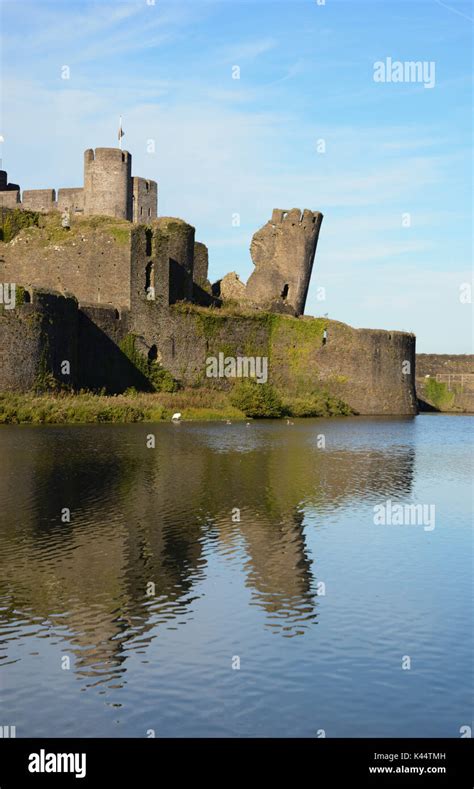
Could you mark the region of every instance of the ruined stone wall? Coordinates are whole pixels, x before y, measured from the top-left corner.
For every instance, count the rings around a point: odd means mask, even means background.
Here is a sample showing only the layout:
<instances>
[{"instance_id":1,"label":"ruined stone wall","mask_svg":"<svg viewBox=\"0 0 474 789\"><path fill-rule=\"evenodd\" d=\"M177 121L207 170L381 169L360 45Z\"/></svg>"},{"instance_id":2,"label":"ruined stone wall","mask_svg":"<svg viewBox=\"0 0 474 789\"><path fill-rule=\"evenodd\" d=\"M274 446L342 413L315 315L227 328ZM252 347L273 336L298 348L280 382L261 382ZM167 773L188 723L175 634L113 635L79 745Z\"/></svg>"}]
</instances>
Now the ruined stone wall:
<instances>
[{"instance_id":1,"label":"ruined stone wall","mask_svg":"<svg viewBox=\"0 0 474 789\"><path fill-rule=\"evenodd\" d=\"M86 150L84 154L84 214L89 215L104 215L122 219L132 220L132 189L131 174L132 158L129 152L114 148L96 148L95 151L91 149Z\"/></svg>"},{"instance_id":2,"label":"ruined stone wall","mask_svg":"<svg viewBox=\"0 0 474 789\"><path fill-rule=\"evenodd\" d=\"M272 219L253 236L250 249L255 268L247 283L247 296L254 303L267 308L282 310L285 306L296 315L302 315L304 311L316 250L319 233L323 217L321 213L307 210L293 209L289 211L274 209Z\"/></svg>"},{"instance_id":3,"label":"ruined stone wall","mask_svg":"<svg viewBox=\"0 0 474 789\"><path fill-rule=\"evenodd\" d=\"M148 223L157 218L157 203L158 197L156 181L146 179L134 176L132 179L133 222L138 223Z\"/></svg>"},{"instance_id":4,"label":"ruined stone wall","mask_svg":"<svg viewBox=\"0 0 474 789\"><path fill-rule=\"evenodd\" d=\"M84 192L83 188L61 188L58 192L57 208L61 212L68 209L70 213L84 213Z\"/></svg>"},{"instance_id":5,"label":"ruined stone wall","mask_svg":"<svg viewBox=\"0 0 474 789\"><path fill-rule=\"evenodd\" d=\"M56 227L52 233L46 228L31 228L20 232L10 243L0 244L0 281L48 289L64 293L73 293L80 302L102 304L111 304L117 307L130 308L130 233L132 226L128 225L100 224L77 220L69 231Z\"/></svg>"},{"instance_id":6,"label":"ruined stone wall","mask_svg":"<svg viewBox=\"0 0 474 789\"><path fill-rule=\"evenodd\" d=\"M208 272L209 258L207 246L201 242L195 242L194 247L193 279L196 284L201 285L207 284L208 280Z\"/></svg>"},{"instance_id":7,"label":"ruined stone wall","mask_svg":"<svg viewBox=\"0 0 474 789\"><path fill-rule=\"evenodd\" d=\"M94 305L82 305L79 313L78 332L79 364L78 373L81 386L95 391L103 389L108 393L120 393L131 387L142 389L147 388L147 381L121 350L121 346L130 330L128 310L119 311L113 308Z\"/></svg>"},{"instance_id":8,"label":"ruined stone wall","mask_svg":"<svg viewBox=\"0 0 474 789\"><path fill-rule=\"evenodd\" d=\"M417 410L415 387L415 336L404 332L364 329L355 329L343 323L319 318L301 318L297 320L281 316L275 321L272 332L271 370L275 385L296 395L307 393L312 386L327 387L330 392L344 400L358 413L379 415L386 414L414 414Z\"/></svg>"},{"instance_id":9,"label":"ruined stone wall","mask_svg":"<svg viewBox=\"0 0 474 789\"><path fill-rule=\"evenodd\" d=\"M54 189L36 189L32 190L24 190L22 194L22 207L29 210L45 213L52 211L56 208L56 193Z\"/></svg>"},{"instance_id":10,"label":"ruined stone wall","mask_svg":"<svg viewBox=\"0 0 474 789\"><path fill-rule=\"evenodd\" d=\"M407 333L357 329L338 322L312 318L297 319L288 316L261 314L238 316L174 307L164 310L151 306L147 312L131 316L131 329L143 339L145 349L156 344L159 362L184 384L229 388L232 384L231 379L210 379L206 377L206 359L221 352L228 356L266 356L269 361L269 380L281 393L304 397L315 391L325 389L347 402L358 414L414 414L417 410L415 387L415 336Z\"/></svg>"},{"instance_id":11,"label":"ruined stone wall","mask_svg":"<svg viewBox=\"0 0 474 789\"><path fill-rule=\"evenodd\" d=\"M75 384L77 380L77 314L77 302L71 298L65 298L57 294L40 292L31 290L31 301L12 310L0 309L0 391L27 391L32 389L50 372L64 383ZM61 365L65 360L71 363L71 376L62 375Z\"/></svg>"},{"instance_id":12,"label":"ruined stone wall","mask_svg":"<svg viewBox=\"0 0 474 789\"><path fill-rule=\"evenodd\" d=\"M195 228L178 218L168 217L161 217L152 223L156 249L160 252L162 262L162 277L166 278L166 268L169 267L169 291L168 304L173 304L182 300L192 301L193 297L194 242L195 236ZM164 263L167 254L168 264ZM167 253L164 251L167 244Z\"/></svg>"}]
</instances>

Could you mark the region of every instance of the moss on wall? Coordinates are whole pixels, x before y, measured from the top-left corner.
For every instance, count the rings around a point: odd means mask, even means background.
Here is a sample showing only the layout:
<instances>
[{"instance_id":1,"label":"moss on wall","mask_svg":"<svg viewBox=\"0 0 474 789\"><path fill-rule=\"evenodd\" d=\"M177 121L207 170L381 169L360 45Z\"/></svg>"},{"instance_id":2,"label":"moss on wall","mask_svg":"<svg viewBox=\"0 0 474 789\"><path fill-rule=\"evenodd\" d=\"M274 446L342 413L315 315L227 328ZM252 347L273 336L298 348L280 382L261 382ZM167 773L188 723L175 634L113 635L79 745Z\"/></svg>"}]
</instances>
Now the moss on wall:
<instances>
[{"instance_id":1,"label":"moss on wall","mask_svg":"<svg viewBox=\"0 0 474 789\"><path fill-rule=\"evenodd\" d=\"M40 217L38 212L23 210L19 208L12 209L2 208L0 211L0 240L6 243L10 242L22 229L38 226Z\"/></svg>"},{"instance_id":2,"label":"moss on wall","mask_svg":"<svg viewBox=\"0 0 474 789\"><path fill-rule=\"evenodd\" d=\"M161 392L174 392L178 387L177 383L169 372L163 368L156 362L145 358L139 351L136 346L136 336L133 334L129 334L120 342L120 349L139 372L146 378L150 385L150 390Z\"/></svg>"}]
</instances>

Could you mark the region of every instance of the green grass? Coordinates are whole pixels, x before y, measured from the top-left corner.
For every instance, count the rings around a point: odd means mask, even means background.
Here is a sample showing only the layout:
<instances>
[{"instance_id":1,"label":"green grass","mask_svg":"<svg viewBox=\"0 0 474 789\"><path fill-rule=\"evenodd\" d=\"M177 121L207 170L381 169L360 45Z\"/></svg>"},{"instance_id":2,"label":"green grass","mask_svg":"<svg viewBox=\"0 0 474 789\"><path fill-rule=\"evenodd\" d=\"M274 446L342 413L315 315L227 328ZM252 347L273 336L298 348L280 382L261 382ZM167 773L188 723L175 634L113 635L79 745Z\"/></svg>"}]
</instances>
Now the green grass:
<instances>
[{"instance_id":1,"label":"green grass","mask_svg":"<svg viewBox=\"0 0 474 789\"><path fill-rule=\"evenodd\" d=\"M6 242L10 241L21 231L26 234L30 243L34 243L41 247L57 244L67 244L78 241L81 237L92 231L100 231L122 246L130 243L132 224L128 221L105 216L85 216L70 214L70 229L63 228L61 223L62 217L60 211L54 211L44 214L19 209L9 210L4 208L0 218L0 240Z\"/></svg>"},{"instance_id":2,"label":"green grass","mask_svg":"<svg viewBox=\"0 0 474 789\"><path fill-rule=\"evenodd\" d=\"M449 410L452 408L455 398L455 394L453 391L449 391L447 384L443 382L439 382L434 378L425 378L424 393L425 399L440 411Z\"/></svg>"},{"instance_id":3,"label":"green grass","mask_svg":"<svg viewBox=\"0 0 474 789\"><path fill-rule=\"evenodd\" d=\"M11 209L3 208L0 212L0 240L6 243L10 242L21 230L32 227L38 227L40 219L40 214L35 212L18 208Z\"/></svg>"},{"instance_id":4,"label":"green grass","mask_svg":"<svg viewBox=\"0 0 474 789\"><path fill-rule=\"evenodd\" d=\"M326 395L319 395L319 399L304 401L295 400L282 403L278 394L265 385L245 382L243 386L248 396L250 388L250 400L246 401L233 398L231 393L210 389L182 389L175 392L143 393L132 389L123 394L111 396L87 392L71 393L66 392L46 393L0 393L0 424L68 424L125 423L169 421L175 412L181 412L183 420L196 421L242 420L248 417L312 416L330 416L350 413L350 409ZM233 391L242 386L238 384Z\"/></svg>"},{"instance_id":5,"label":"green grass","mask_svg":"<svg viewBox=\"0 0 474 789\"><path fill-rule=\"evenodd\" d=\"M166 393L138 393L131 391L123 395L109 396L90 393L25 394L11 393L0 394L0 424L72 424L152 422L171 419L173 413L180 411L184 420L244 419L244 414L230 404L226 395L213 392L201 393L196 397L194 389L188 392Z\"/></svg>"}]
</instances>

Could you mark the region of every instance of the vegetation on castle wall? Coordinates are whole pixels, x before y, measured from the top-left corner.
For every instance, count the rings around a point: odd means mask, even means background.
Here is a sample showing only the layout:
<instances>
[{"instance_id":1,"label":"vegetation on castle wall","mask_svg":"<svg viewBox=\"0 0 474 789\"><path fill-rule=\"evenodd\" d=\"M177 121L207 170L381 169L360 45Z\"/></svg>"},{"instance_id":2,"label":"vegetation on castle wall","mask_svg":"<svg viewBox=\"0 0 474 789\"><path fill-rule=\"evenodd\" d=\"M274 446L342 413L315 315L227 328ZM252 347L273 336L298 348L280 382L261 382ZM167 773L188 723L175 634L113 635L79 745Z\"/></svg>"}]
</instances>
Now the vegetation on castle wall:
<instances>
[{"instance_id":1,"label":"vegetation on castle wall","mask_svg":"<svg viewBox=\"0 0 474 789\"><path fill-rule=\"evenodd\" d=\"M130 228L128 227L114 226L110 226L110 228L107 228L110 233L119 244L127 244L130 240Z\"/></svg>"},{"instance_id":2,"label":"vegetation on castle wall","mask_svg":"<svg viewBox=\"0 0 474 789\"><path fill-rule=\"evenodd\" d=\"M170 373L155 361L151 361L147 359L140 353L136 347L136 337L132 334L128 334L119 345L120 349L134 366L148 381L152 390L159 392L174 392L179 386Z\"/></svg>"},{"instance_id":3,"label":"vegetation on castle wall","mask_svg":"<svg viewBox=\"0 0 474 789\"><path fill-rule=\"evenodd\" d=\"M42 344L42 350L37 369L34 385L34 392L38 394L52 392L57 392L67 388L60 382L56 379L50 367L49 356L49 342L48 337L44 334Z\"/></svg>"},{"instance_id":4,"label":"vegetation on castle wall","mask_svg":"<svg viewBox=\"0 0 474 789\"><path fill-rule=\"evenodd\" d=\"M281 315L273 315L270 327L270 354L271 364L276 369L279 365L289 368L289 372L294 379L304 378L308 370L308 363L318 349L322 346L324 330L327 326L327 320L319 318L298 319Z\"/></svg>"},{"instance_id":5,"label":"vegetation on castle wall","mask_svg":"<svg viewBox=\"0 0 474 789\"><path fill-rule=\"evenodd\" d=\"M10 242L22 229L38 226L39 222L40 214L37 212L17 208L13 209L3 208L0 211L0 240L6 243Z\"/></svg>"},{"instance_id":6,"label":"vegetation on castle wall","mask_svg":"<svg viewBox=\"0 0 474 789\"><path fill-rule=\"evenodd\" d=\"M449 390L446 383L437 381L435 378L426 378L424 385L424 398L437 409L441 411L451 409L454 403L455 397L455 392Z\"/></svg>"},{"instance_id":7,"label":"vegetation on castle wall","mask_svg":"<svg viewBox=\"0 0 474 789\"><path fill-rule=\"evenodd\" d=\"M21 230L30 230L28 240L32 243L37 243L41 246L48 246L54 244L66 244L75 242L89 231L102 231L110 236L118 244L122 245L130 243L131 225L128 221L104 216L86 216L70 215L70 229L62 227L62 214L58 211L53 211L45 214L19 209L9 210L3 208L3 214L7 214L6 227L3 231L4 241L9 241ZM10 227L14 229L13 235L11 234ZM3 228L0 224L0 234Z\"/></svg>"}]
</instances>

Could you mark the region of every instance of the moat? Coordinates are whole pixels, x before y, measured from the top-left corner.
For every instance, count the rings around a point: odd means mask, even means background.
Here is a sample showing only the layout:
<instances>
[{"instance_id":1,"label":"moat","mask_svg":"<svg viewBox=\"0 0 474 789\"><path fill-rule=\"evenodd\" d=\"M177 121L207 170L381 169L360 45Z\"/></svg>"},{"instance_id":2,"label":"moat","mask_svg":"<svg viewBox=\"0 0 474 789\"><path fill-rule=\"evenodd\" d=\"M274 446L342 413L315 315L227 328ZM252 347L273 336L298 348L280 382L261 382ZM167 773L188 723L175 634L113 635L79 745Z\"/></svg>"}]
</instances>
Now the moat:
<instances>
[{"instance_id":1,"label":"moat","mask_svg":"<svg viewBox=\"0 0 474 789\"><path fill-rule=\"evenodd\" d=\"M466 416L424 415L416 417L321 419L252 422L69 426L0 426L0 699L3 725L16 726L16 737L64 736L99 737L235 736L374 737L459 737L460 728L470 722L471 581L469 508L471 471L469 446L472 421ZM388 501L436 506L436 526L374 524L374 506ZM146 438L152 429L156 436L156 449L147 449Z\"/></svg>"}]
</instances>

